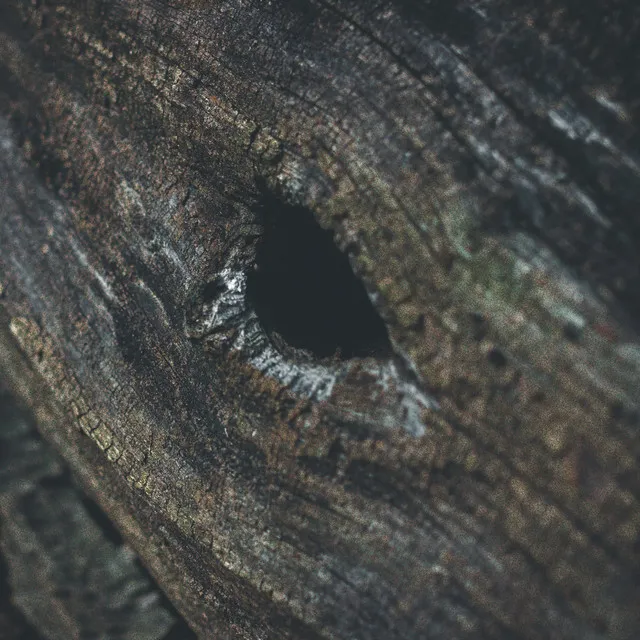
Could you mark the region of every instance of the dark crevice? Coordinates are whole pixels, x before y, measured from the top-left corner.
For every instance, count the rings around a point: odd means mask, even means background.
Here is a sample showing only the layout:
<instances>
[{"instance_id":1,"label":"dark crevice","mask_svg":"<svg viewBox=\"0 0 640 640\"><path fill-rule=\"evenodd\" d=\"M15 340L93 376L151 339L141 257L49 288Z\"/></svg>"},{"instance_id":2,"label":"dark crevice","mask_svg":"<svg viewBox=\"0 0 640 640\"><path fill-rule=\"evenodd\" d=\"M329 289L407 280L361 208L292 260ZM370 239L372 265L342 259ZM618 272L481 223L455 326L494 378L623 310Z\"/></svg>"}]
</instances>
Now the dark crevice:
<instances>
[{"instance_id":1,"label":"dark crevice","mask_svg":"<svg viewBox=\"0 0 640 640\"><path fill-rule=\"evenodd\" d=\"M386 327L371 302L363 284L354 274L347 255L341 252L334 242L332 233L323 229L315 219L311 211L303 207L286 204L271 193L264 192L257 213L263 227L263 233L257 248L255 269L250 272L247 283L247 296L263 327L274 343L286 356L288 346L310 357L325 358L334 356L342 359L371 356L383 358L392 355L392 350Z\"/></svg>"}]
</instances>

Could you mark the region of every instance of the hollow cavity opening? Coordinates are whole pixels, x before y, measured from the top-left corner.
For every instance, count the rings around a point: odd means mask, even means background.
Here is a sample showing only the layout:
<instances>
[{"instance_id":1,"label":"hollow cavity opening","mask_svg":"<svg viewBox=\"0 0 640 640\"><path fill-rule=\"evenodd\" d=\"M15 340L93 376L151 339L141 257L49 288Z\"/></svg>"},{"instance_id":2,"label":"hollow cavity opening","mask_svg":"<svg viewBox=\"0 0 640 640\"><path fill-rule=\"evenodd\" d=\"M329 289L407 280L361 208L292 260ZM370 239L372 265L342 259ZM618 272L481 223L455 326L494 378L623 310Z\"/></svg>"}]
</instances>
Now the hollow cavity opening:
<instances>
[{"instance_id":1,"label":"hollow cavity opening","mask_svg":"<svg viewBox=\"0 0 640 640\"><path fill-rule=\"evenodd\" d=\"M386 327L371 302L363 284L354 274L347 255L337 248L331 231L324 230L315 219L311 211L303 207L286 204L271 193L264 193L258 213L264 231L257 247L255 270L251 271L247 281L247 296L263 327L276 345L284 351L291 347L315 358L337 357L343 359L358 357L386 357L393 354Z\"/></svg>"}]
</instances>

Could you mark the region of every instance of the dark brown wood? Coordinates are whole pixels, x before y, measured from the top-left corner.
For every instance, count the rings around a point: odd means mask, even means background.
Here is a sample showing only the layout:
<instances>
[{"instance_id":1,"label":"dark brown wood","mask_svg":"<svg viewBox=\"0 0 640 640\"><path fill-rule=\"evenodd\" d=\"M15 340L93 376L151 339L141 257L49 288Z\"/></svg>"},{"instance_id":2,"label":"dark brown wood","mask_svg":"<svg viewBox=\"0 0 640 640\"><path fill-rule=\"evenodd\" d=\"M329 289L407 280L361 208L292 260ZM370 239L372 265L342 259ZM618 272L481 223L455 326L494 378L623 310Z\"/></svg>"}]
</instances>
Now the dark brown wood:
<instances>
[{"instance_id":1,"label":"dark brown wood","mask_svg":"<svg viewBox=\"0 0 640 640\"><path fill-rule=\"evenodd\" d=\"M640 631L639 550L640 260L637 252L640 163L638 148L640 15L633 1L618 1L594 8L573 0L408 2L139 0L33 2L7 0L0 9L0 296L0 365L13 390L32 406L43 434L50 439L122 532L187 621L204 638L635 638Z\"/></svg>"}]
</instances>

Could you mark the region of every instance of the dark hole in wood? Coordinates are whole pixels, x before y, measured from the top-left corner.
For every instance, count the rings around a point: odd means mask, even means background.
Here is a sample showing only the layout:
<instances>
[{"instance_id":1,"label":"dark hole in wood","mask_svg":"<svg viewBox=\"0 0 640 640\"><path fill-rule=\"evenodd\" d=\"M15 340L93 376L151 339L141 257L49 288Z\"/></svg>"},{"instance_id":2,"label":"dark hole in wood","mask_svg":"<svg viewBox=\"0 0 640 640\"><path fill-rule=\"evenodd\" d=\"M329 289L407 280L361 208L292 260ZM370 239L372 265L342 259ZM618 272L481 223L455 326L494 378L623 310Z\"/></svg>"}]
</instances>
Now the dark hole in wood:
<instances>
[{"instance_id":1,"label":"dark hole in wood","mask_svg":"<svg viewBox=\"0 0 640 640\"><path fill-rule=\"evenodd\" d=\"M250 272L247 284L248 300L255 310L265 331L271 335L276 332L290 347L304 350L319 358L337 355L342 359L371 356L382 357L391 355L392 350L385 325L373 306L361 281L354 275L347 256L338 249L333 240L333 234L323 229L316 221L311 211L303 207L287 205L272 194L266 193L263 198L258 213L263 225L263 234L257 247L256 268Z\"/></svg>"}]
</instances>

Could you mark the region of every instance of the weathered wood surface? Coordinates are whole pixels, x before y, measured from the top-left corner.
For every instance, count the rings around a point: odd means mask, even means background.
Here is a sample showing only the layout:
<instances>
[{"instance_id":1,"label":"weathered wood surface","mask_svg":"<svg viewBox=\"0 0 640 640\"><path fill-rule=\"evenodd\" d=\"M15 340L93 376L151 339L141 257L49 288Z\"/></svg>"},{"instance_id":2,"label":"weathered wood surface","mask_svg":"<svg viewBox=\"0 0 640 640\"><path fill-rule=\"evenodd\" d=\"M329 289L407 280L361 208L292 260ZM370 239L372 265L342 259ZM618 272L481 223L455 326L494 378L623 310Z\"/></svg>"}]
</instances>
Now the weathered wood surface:
<instances>
[{"instance_id":1,"label":"weathered wood surface","mask_svg":"<svg viewBox=\"0 0 640 640\"><path fill-rule=\"evenodd\" d=\"M2 369L15 391L33 406L42 432L57 446L197 633L210 638L635 638L640 632L639 384L640 380L638 214L640 167L638 148L640 16L633 1L617 1L594 8L572 0L387 2L134 0L33 2L6 0L0 8L0 257ZM314 225L328 228L370 296L371 309L358 299Z\"/></svg>"}]
</instances>

